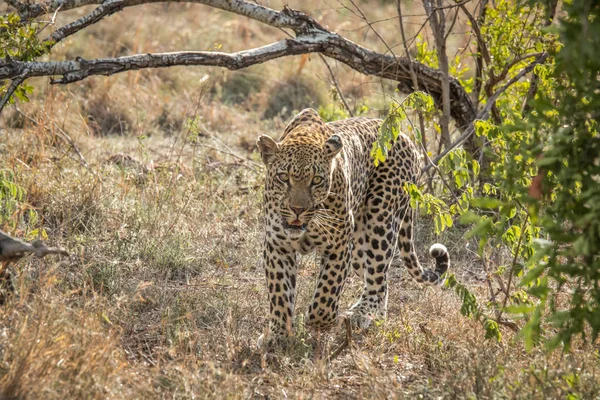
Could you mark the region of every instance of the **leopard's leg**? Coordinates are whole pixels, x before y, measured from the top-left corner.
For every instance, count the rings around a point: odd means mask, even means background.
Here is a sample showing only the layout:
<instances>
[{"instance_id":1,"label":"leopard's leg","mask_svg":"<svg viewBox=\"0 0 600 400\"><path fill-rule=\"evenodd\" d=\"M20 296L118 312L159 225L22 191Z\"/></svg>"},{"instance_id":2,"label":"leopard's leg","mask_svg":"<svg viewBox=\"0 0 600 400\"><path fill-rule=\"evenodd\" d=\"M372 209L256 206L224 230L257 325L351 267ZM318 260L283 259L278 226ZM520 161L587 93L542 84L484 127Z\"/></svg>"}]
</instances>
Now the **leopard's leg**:
<instances>
[{"instance_id":1,"label":"leopard's leg","mask_svg":"<svg viewBox=\"0 0 600 400\"><path fill-rule=\"evenodd\" d=\"M371 196L367 201L365 207L365 223L363 229L365 243L364 252L364 284L361 298L349 309L349 314L354 324L362 328L367 328L373 320L386 317L388 293L387 272L392 261L401 220L397 210L399 205L395 196L398 190L390 186Z\"/></svg>"},{"instance_id":2,"label":"leopard's leg","mask_svg":"<svg viewBox=\"0 0 600 400\"><path fill-rule=\"evenodd\" d=\"M270 340L275 340L282 337L288 336L293 334L293 315L296 297L296 279L297 275L296 256L295 252L284 245L273 242L267 239L264 245L263 256L270 308L269 328Z\"/></svg>"},{"instance_id":3,"label":"leopard's leg","mask_svg":"<svg viewBox=\"0 0 600 400\"><path fill-rule=\"evenodd\" d=\"M358 276L364 278L365 266L367 262L366 251L368 246L366 245L364 231L364 213L361 213L357 215L356 214L354 219L355 223L352 241L352 249L351 262L353 269Z\"/></svg>"},{"instance_id":4,"label":"leopard's leg","mask_svg":"<svg viewBox=\"0 0 600 400\"><path fill-rule=\"evenodd\" d=\"M403 260L403 262L411 276L418 282L430 285L436 285L443 282L442 276L448 269L450 264L449 253L444 245L437 243L431 246L429 251L431 256L435 258L436 262L435 270L431 270L423 269L419 261L415 251L413 237L413 223L415 211L407 205L404 210L401 210L401 224L398 237L397 249L394 255L393 266L400 266Z\"/></svg>"},{"instance_id":5,"label":"leopard's leg","mask_svg":"<svg viewBox=\"0 0 600 400\"><path fill-rule=\"evenodd\" d=\"M350 244L350 240L346 239L338 244L332 244L331 249L323 252L321 256L321 268L317 282L317 286L311 303L308 309L306 322L308 326L316 328L328 328L336 323L339 309L338 301L350 268L351 257ZM348 229L347 234L349 235L351 231Z\"/></svg>"}]
</instances>

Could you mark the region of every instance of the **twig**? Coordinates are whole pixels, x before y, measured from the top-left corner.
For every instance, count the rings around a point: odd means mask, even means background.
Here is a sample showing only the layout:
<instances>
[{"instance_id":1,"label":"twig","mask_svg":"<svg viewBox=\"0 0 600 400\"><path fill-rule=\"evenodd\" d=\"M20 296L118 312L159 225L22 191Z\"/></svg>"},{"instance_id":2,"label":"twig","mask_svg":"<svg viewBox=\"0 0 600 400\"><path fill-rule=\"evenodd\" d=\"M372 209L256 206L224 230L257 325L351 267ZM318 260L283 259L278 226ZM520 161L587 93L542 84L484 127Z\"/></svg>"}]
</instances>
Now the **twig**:
<instances>
[{"instance_id":1,"label":"twig","mask_svg":"<svg viewBox=\"0 0 600 400\"><path fill-rule=\"evenodd\" d=\"M485 20L488 0L482 0L480 3L481 7L477 21L465 6L460 8L466 15L469 20L470 20L472 29L477 39L477 50L475 53L475 63L476 65L474 93L473 99L476 107L479 105L479 98L482 86L483 86L483 61L490 65L491 59L488 50L479 28L483 24Z\"/></svg>"},{"instance_id":2,"label":"twig","mask_svg":"<svg viewBox=\"0 0 600 400\"><path fill-rule=\"evenodd\" d=\"M67 132L63 129L53 120L46 114L49 120L52 120L52 122L55 127L61 135L59 136L70 145L72 150L76 153L82 166L88 170L92 175L99 177L97 173L93 170L81 152L79 148Z\"/></svg>"},{"instance_id":3,"label":"twig","mask_svg":"<svg viewBox=\"0 0 600 400\"><path fill-rule=\"evenodd\" d=\"M319 54L320 59L321 59L327 68L329 72L334 85L342 103L351 117L354 117L354 114L352 110L348 104L340 88L339 84L335 75L332 69L326 59L322 54Z\"/></svg>"},{"instance_id":4,"label":"twig","mask_svg":"<svg viewBox=\"0 0 600 400\"><path fill-rule=\"evenodd\" d=\"M464 5L461 5L460 8L465 14L469 20L471 24L472 29L475 34L479 48L485 61L489 64L491 61L491 57L488 50L480 30L479 27L480 22L475 19L475 18Z\"/></svg>"},{"instance_id":5,"label":"twig","mask_svg":"<svg viewBox=\"0 0 600 400\"><path fill-rule=\"evenodd\" d=\"M348 104L341 90L336 77L332 69L326 59L322 54L318 54L320 58L327 68L330 74L331 78L343 104L350 116L354 118L354 114ZM290 33L281 28L279 29L286 35L291 38L294 38Z\"/></svg>"},{"instance_id":6,"label":"twig","mask_svg":"<svg viewBox=\"0 0 600 400\"><path fill-rule=\"evenodd\" d=\"M351 346L352 342L352 329L350 320L347 318L344 319L345 331L345 337L344 341L332 354L327 357L327 362L330 362L336 358L346 349Z\"/></svg>"},{"instance_id":7,"label":"twig","mask_svg":"<svg viewBox=\"0 0 600 400\"><path fill-rule=\"evenodd\" d=\"M459 10L456 10L453 18L449 28L448 28L446 33L444 37L444 41L445 43L452 32L452 31L458 19Z\"/></svg>"},{"instance_id":8,"label":"twig","mask_svg":"<svg viewBox=\"0 0 600 400\"><path fill-rule=\"evenodd\" d=\"M398 14L399 26L401 34L401 37L405 52L405 56L409 59L409 67L410 75L414 91L419 91L418 81L412 62L405 34L402 12L401 5L401 0L397 0L397 10ZM417 113L419 121L419 126L421 133L421 144L425 155L427 155L427 142L424 124L423 113L419 110Z\"/></svg>"},{"instance_id":9,"label":"twig","mask_svg":"<svg viewBox=\"0 0 600 400\"><path fill-rule=\"evenodd\" d=\"M11 97L18 87L20 85L24 82L26 78L24 77L18 76L13 79L10 85L6 90L6 92L0 101L0 114L4 108L8 103Z\"/></svg>"},{"instance_id":10,"label":"twig","mask_svg":"<svg viewBox=\"0 0 600 400\"><path fill-rule=\"evenodd\" d=\"M232 156L233 158L237 159L246 163L249 163L254 167L261 169L263 169L262 165L257 163L254 161L247 158L245 158L234 153L229 149L230 150L224 150L217 147L208 145L203 143L199 143L198 146L216 151L226 155Z\"/></svg>"},{"instance_id":11,"label":"twig","mask_svg":"<svg viewBox=\"0 0 600 400\"><path fill-rule=\"evenodd\" d=\"M460 202L453 190L439 169L437 165L434 164L429 156L425 150L424 152L426 157L430 164L435 169L442 181L444 185L452 195L455 201L455 203L459 208L462 212L462 208ZM405 115L406 114L406 110L403 105L403 102L397 107L402 109ZM411 119L407 119L413 130L414 130L414 126L410 120ZM422 147L422 142L421 145Z\"/></svg>"},{"instance_id":12,"label":"twig","mask_svg":"<svg viewBox=\"0 0 600 400\"><path fill-rule=\"evenodd\" d=\"M59 125L46 114L46 117L51 120L56 129L59 131L60 135L56 135L64 141L68 143L71 148L76 154L78 158L78 162L94 176L99 177L97 173L93 170L81 152L79 148L67 132L62 129ZM15 107L16 111L22 116L37 126L40 125L39 121L32 118L26 114L16 106Z\"/></svg>"},{"instance_id":13,"label":"twig","mask_svg":"<svg viewBox=\"0 0 600 400\"><path fill-rule=\"evenodd\" d=\"M490 92L497 83L505 79L511 68L512 68L517 64L529 58L535 58L539 57L545 53L539 51L538 53L526 54L514 57L508 64L506 64L502 71L497 75L492 74L490 80L486 83L485 88L486 86L486 92Z\"/></svg>"},{"instance_id":14,"label":"twig","mask_svg":"<svg viewBox=\"0 0 600 400\"><path fill-rule=\"evenodd\" d=\"M395 54L391 47L389 46L385 40L374 27L373 25L368 19L362 10L353 0L349 0L350 2L356 9L360 15L360 16L365 22L373 32L386 47L391 54L395 57Z\"/></svg>"},{"instance_id":15,"label":"twig","mask_svg":"<svg viewBox=\"0 0 600 400\"><path fill-rule=\"evenodd\" d=\"M485 257L481 257L481 259L486 277L486 283L487 283L490 294L490 302L494 304L496 304L496 299L491 280L491 274L490 274L488 265Z\"/></svg>"},{"instance_id":16,"label":"twig","mask_svg":"<svg viewBox=\"0 0 600 400\"><path fill-rule=\"evenodd\" d=\"M500 312L496 320L500 320L501 317L510 296L510 292L512 280L513 279L516 262L518 258L520 249L522 242L523 238L525 235L525 230L527 226L529 218L529 214L528 213L525 219L521 228L521 233L515 252L511 266L509 277L506 289L506 292Z\"/></svg>"},{"instance_id":17,"label":"twig","mask_svg":"<svg viewBox=\"0 0 600 400\"><path fill-rule=\"evenodd\" d=\"M91 12L73 22L61 27L43 40L46 41L53 41L53 46L65 38L85 28L98 22L105 17L121 10L125 7L125 0L107 0ZM61 6L56 9L55 14L59 10Z\"/></svg>"}]
</instances>

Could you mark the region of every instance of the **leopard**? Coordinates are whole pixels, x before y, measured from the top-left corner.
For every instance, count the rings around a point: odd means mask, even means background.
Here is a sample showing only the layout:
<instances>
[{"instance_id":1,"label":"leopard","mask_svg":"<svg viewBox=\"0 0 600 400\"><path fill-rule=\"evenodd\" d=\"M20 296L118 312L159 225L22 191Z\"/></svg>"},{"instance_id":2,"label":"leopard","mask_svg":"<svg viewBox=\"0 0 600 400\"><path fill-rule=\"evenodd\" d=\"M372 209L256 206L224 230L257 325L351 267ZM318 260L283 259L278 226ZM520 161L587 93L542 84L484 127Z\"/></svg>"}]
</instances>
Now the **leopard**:
<instances>
[{"instance_id":1,"label":"leopard","mask_svg":"<svg viewBox=\"0 0 600 400\"><path fill-rule=\"evenodd\" d=\"M326 123L314 109L305 109L293 118L277 141L264 133L257 139L257 146L266 169L263 206L264 220L264 240L262 246L262 257L270 310L267 330L270 340L294 336L294 314L297 295L298 256L314 252L320 265L315 290L304 319L305 326L319 330L328 330L343 318L351 321L353 326L367 329L373 322L387 317L389 269L404 265L415 281L428 285L441 285L450 264L449 252L444 245L437 243L430 246L429 253L435 260L435 269L423 269L415 252L413 223L416 210L410 206L410 197L405 188L406 182L416 184L420 169L421 156L407 134L400 133L388 152L385 161L376 166L370 153L379 136L382 119L355 117ZM340 314L339 302L347 277L352 269L362 280L362 295L345 313Z\"/></svg>"}]
</instances>

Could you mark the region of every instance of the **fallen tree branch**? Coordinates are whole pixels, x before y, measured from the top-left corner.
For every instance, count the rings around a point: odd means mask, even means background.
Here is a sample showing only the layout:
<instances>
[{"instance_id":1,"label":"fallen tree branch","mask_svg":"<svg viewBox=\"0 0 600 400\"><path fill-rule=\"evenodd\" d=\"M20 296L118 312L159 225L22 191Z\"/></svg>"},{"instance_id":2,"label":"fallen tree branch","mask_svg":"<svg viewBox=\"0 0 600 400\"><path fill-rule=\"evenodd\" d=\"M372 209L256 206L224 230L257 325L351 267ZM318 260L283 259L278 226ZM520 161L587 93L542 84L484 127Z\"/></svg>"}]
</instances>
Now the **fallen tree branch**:
<instances>
[{"instance_id":1,"label":"fallen tree branch","mask_svg":"<svg viewBox=\"0 0 600 400\"><path fill-rule=\"evenodd\" d=\"M62 248L48 247L42 242L38 240L30 244L22 240L10 236L6 233L0 230L0 306L5 303L9 295L13 293L15 290L8 267L12 262L16 261L24 256L28 253L32 253L41 258L49 254L59 254L69 256L68 252Z\"/></svg>"},{"instance_id":2,"label":"fallen tree branch","mask_svg":"<svg viewBox=\"0 0 600 400\"><path fill-rule=\"evenodd\" d=\"M0 261L4 262L7 261L11 262L19 259L29 252L41 258L49 254L70 255L67 251L61 248L52 247L48 247L41 241L35 241L31 244L19 239L12 237L0 230Z\"/></svg>"}]
</instances>

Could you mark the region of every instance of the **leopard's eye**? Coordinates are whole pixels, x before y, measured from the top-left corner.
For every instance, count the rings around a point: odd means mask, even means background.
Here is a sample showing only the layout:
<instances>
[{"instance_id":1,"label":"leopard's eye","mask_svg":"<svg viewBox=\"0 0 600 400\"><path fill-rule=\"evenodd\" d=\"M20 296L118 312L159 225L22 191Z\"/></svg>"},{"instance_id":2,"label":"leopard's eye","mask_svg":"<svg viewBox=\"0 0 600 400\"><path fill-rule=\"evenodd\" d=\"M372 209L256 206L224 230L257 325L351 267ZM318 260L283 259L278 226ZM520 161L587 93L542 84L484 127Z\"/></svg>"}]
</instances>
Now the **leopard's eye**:
<instances>
[{"instance_id":1,"label":"leopard's eye","mask_svg":"<svg viewBox=\"0 0 600 400\"><path fill-rule=\"evenodd\" d=\"M278 179L282 181L283 182L288 182L289 180L289 175L287 173L283 172L277 175Z\"/></svg>"},{"instance_id":2,"label":"leopard's eye","mask_svg":"<svg viewBox=\"0 0 600 400\"><path fill-rule=\"evenodd\" d=\"M311 182L312 185L317 185L323 182L323 178L320 176L314 176Z\"/></svg>"}]
</instances>

